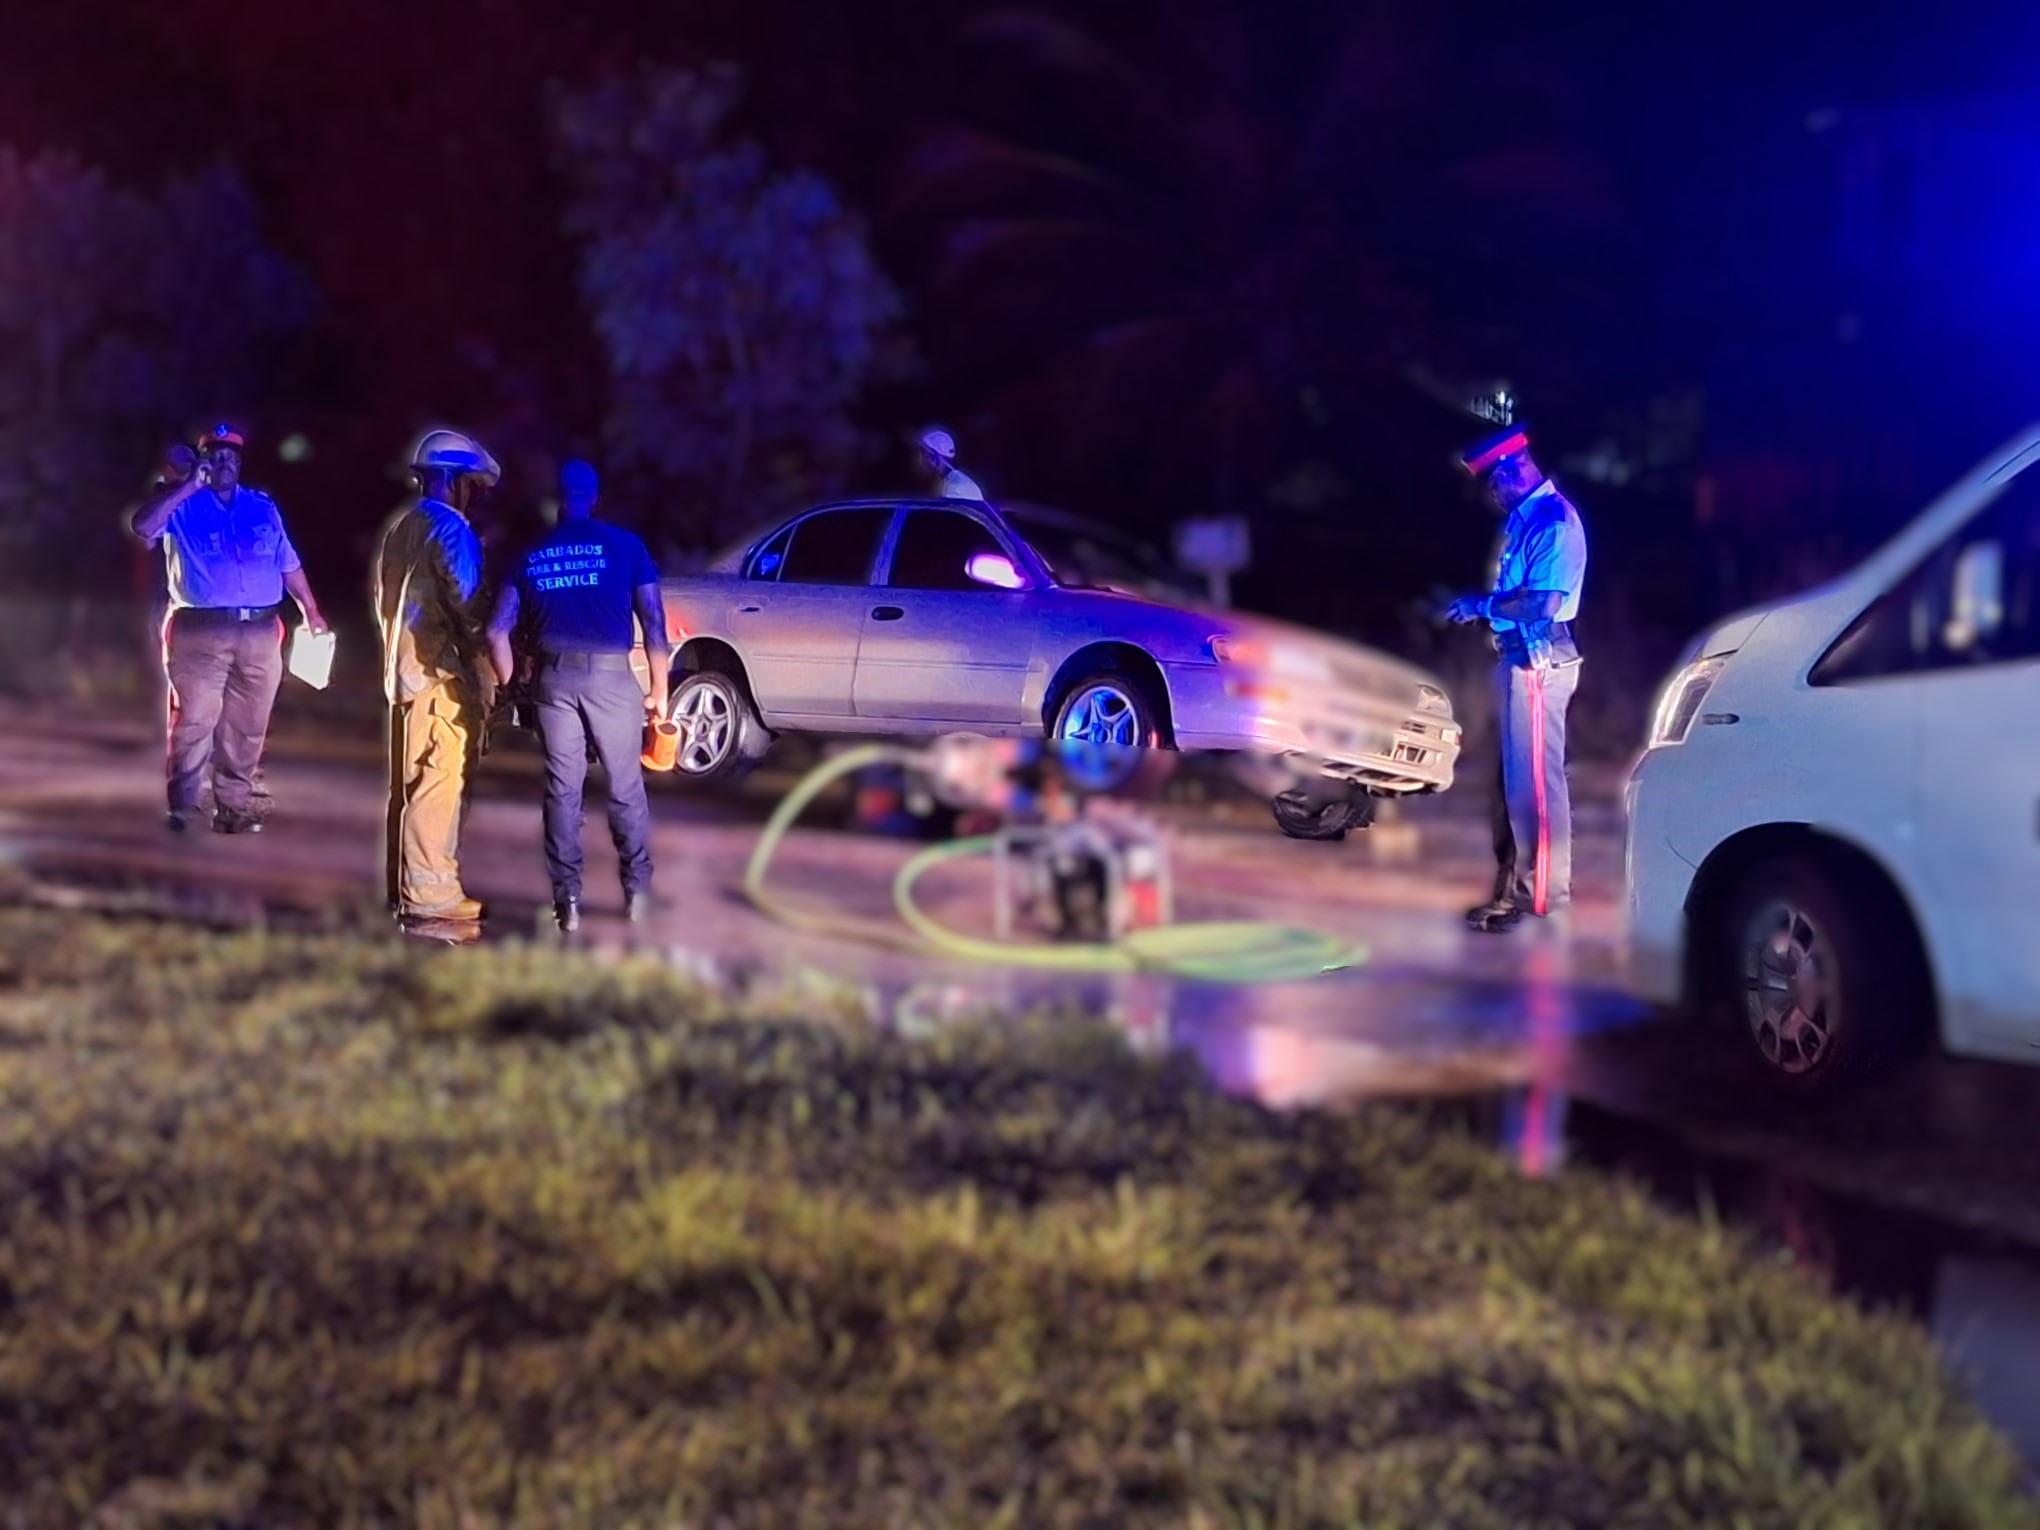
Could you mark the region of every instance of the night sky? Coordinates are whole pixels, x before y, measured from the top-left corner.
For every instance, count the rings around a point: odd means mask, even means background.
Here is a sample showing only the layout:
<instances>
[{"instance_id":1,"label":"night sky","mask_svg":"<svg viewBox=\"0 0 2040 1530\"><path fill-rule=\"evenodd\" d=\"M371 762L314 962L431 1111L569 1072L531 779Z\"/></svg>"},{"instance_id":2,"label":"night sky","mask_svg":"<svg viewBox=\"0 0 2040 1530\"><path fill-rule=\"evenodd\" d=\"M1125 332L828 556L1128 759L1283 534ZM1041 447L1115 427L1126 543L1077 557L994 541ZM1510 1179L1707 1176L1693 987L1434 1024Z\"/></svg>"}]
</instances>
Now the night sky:
<instances>
[{"instance_id":1,"label":"night sky","mask_svg":"<svg viewBox=\"0 0 2040 1530\"><path fill-rule=\"evenodd\" d=\"M1111 152L1048 102L1036 108L998 66L959 42L965 21L1006 8L925 0L717 0L682 6L367 0L330 8L190 0L184 4L23 7L0 57L0 142L63 149L138 185L223 155L258 191L275 245L311 270L325 313L275 392L241 411L263 438L303 430L315 453L289 466L257 447L250 477L275 489L316 557L350 560L399 491L388 465L415 429L443 419L495 431L526 501L556 456L600 450L597 361L578 302L537 105L546 86L633 65L736 60L752 80L744 124L778 161L824 172L870 220L879 257L907 297L922 373L867 400L868 422L892 440L930 418L957 426L972 470L1007 497L1049 500L1153 531L1194 501L1215 470L1159 420L1146 435L1088 424L1067 385L996 375L1002 328L1064 321L1039 295L944 289L932 234L900 200L917 147L962 115L1000 113L1071 152ZM1327 90L1349 90L1356 135L1391 101L1398 137L1349 147L1361 163L1339 186L1393 188L1397 218L1370 233L1370 255L1418 275L1399 312L1446 376L1507 375L1562 448L1583 450L1607 419L1677 386L1708 389L1711 420L1738 418L1721 342L1777 298L1821 302L1775 274L1794 258L1776 247L1803 199L1789 187L1810 116L2014 89L2040 27L2018 7L1867 7L1820 0L1783 8L1447 5L1406 24L1384 5L1382 66L1329 85L1312 71L1307 36L1336 6L1230 7L1306 40L1259 37L1248 50L1280 63L1233 127L1244 183L1182 208L1224 258L1294 212L1243 146L1277 142ZM1356 366L1329 450L1362 499L1333 533L1353 587L1383 592L1467 577L1485 553L1481 516L1437 463L1458 422ZM1137 65L1195 92L1197 44L1226 6L1153 2L1030 7L1078 21ZM1431 254L1429 215L1464 218L1416 181L1438 144L1507 155L1513 134L1552 151L1518 177L1452 188L1493 213L1492 247L1476 261ZM1921 448L1932 470L1989 446L1954 420ZM1623 516L1691 521L1690 472ZM1300 551L1265 507L1257 524L1271 580ZM1283 424L1249 442L1271 462L1320 450ZM1107 311L1116 298L1076 272L1058 299ZM1588 209L1589 222L1543 225L1537 207L1562 195ZM907 464L902 454L871 467L859 489L898 485ZM1753 385L1745 416L1783 418ZM1346 302L1334 267L1322 301Z\"/></svg>"}]
</instances>

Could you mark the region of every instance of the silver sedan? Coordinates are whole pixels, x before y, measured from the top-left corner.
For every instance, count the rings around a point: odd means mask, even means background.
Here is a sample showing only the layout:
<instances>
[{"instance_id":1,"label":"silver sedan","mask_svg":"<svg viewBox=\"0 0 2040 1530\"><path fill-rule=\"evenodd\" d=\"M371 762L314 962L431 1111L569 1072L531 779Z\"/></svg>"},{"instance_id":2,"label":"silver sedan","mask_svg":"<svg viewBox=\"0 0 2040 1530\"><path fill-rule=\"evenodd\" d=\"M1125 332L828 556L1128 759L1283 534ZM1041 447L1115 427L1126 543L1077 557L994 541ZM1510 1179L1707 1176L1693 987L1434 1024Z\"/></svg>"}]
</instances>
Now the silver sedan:
<instances>
[{"instance_id":1,"label":"silver sedan","mask_svg":"<svg viewBox=\"0 0 2040 1530\"><path fill-rule=\"evenodd\" d=\"M779 733L917 737L954 733L1051 738L1076 751L1137 767L1142 749L1223 751L1237 758L1237 772L1270 798L1285 832L1321 838L1367 822L1374 798L1437 791L1450 785L1461 741L1448 697L1430 676L1380 653L1303 629L1204 605L1154 567L1112 547L1111 533L1044 512L1006 514L977 502L884 500L829 504L797 515L721 558L706 571L663 581L675 679L670 714L682 727L677 771L703 781L743 771Z\"/></svg>"}]
</instances>

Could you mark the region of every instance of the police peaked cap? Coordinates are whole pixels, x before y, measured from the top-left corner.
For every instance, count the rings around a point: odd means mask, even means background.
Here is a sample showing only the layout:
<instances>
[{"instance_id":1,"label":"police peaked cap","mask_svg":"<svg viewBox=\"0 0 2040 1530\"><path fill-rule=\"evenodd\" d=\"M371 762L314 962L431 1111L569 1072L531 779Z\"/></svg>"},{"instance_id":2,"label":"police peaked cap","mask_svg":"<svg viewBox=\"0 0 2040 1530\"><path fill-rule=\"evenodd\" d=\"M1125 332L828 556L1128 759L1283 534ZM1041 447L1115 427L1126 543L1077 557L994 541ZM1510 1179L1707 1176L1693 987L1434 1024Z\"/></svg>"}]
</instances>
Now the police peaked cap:
<instances>
[{"instance_id":1,"label":"police peaked cap","mask_svg":"<svg viewBox=\"0 0 2040 1530\"><path fill-rule=\"evenodd\" d=\"M1528 428L1526 424L1516 424L1505 428L1462 452L1460 456L1461 465L1468 474L1479 477L1504 460L1528 451Z\"/></svg>"}]
</instances>

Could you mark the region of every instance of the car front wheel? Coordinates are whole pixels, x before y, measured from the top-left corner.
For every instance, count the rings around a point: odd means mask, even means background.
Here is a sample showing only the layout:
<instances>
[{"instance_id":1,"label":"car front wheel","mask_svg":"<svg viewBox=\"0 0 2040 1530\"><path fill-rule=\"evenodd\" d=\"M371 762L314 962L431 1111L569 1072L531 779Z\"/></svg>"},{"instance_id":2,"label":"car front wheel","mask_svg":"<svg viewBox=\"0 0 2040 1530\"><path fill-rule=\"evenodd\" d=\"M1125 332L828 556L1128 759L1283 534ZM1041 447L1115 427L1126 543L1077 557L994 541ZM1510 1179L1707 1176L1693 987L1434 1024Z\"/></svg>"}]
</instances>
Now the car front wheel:
<instances>
[{"instance_id":1,"label":"car front wheel","mask_svg":"<svg viewBox=\"0 0 2040 1530\"><path fill-rule=\"evenodd\" d=\"M1067 688L1057 709L1049 737L1070 782L1081 790L1098 793L1122 790L1151 774L1162 774L1171 761L1154 758L1162 743L1159 708L1138 679L1109 670L1087 676Z\"/></svg>"},{"instance_id":2,"label":"car front wheel","mask_svg":"<svg viewBox=\"0 0 2040 1530\"><path fill-rule=\"evenodd\" d=\"M1791 856L1764 862L1746 875L1728 901L1714 941L1716 990L1743 1032L1760 1066L1773 1082L1796 1093L1820 1094L1890 1064L1912 1049L1928 1030L1930 998L1916 954L1916 939L1905 910L1861 878L1842 879L1829 864L1813 857Z\"/></svg>"},{"instance_id":3,"label":"car front wheel","mask_svg":"<svg viewBox=\"0 0 2040 1530\"><path fill-rule=\"evenodd\" d=\"M686 674L674 689L668 716L681 728L673 773L689 780L705 782L729 779L744 773L762 755L769 738L751 706L742 686L735 678L714 669Z\"/></svg>"}]
</instances>

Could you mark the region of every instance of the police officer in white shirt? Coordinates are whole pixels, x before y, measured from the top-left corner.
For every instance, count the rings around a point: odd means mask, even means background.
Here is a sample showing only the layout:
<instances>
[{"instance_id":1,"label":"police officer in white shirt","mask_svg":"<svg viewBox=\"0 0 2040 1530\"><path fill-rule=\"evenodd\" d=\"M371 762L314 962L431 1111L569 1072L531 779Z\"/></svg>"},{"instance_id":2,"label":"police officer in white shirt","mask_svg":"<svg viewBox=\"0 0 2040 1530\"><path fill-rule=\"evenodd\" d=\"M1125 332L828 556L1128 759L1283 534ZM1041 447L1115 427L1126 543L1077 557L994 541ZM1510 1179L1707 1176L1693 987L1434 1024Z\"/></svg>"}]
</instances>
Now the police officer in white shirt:
<instances>
[{"instance_id":1,"label":"police officer in white shirt","mask_svg":"<svg viewBox=\"0 0 2040 1530\"><path fill-rule=\"evenodd\" d=\"M215 831L231 834L261 832L263 820L257 774L284 667L282 607L286 594L298 604L310 632L328 630L273 499L239 481L245 442L241 432L221 423L200 444L201 466L178 483L166 483L132 515L131 528L150 547L165 542L171 611L164 641L171 697L167 766L168 828L181 834L200 818L209 779Z\"/></svg>"},{"instance_id":2,"label":"police officer in white shirt","mask_svg":"<svg viewBox=\"0 0 2040 1530\"><path fill-rule=\"evenodd\" d=\"M1586 537L1580 515L1537 466L1530 453L1526 427L1515 424L1462 453L1462 466L1484 484L1494 504L1506 516L1501 553L1491 593L1459 597L1445 613L1456 623L1488 622L1499 657L1494 687L1502 774L1493 823L1498 874L1492 900L1468 912L1469 925L1484 932L1512 930L1526 915L1542 917L1568 906L1571 895L1571 815L1565 756L1567 713L1579 678L1580 654L1571 629L1579 610L1587 560Z\"/></svg>"},{"instance_id":3,"label":"police officer in white shirt","mask_svg":"<svg viewBox=\"0 0 2040 1530\"><path fill-rule=\"evenodd\" d=\"M984 502L984 495L976 482L956 467L957 446L953 436L945 430L937 428L926 431L920 441L926 472L938 495L943 498Z\"/></svg>"}]
</instances>

